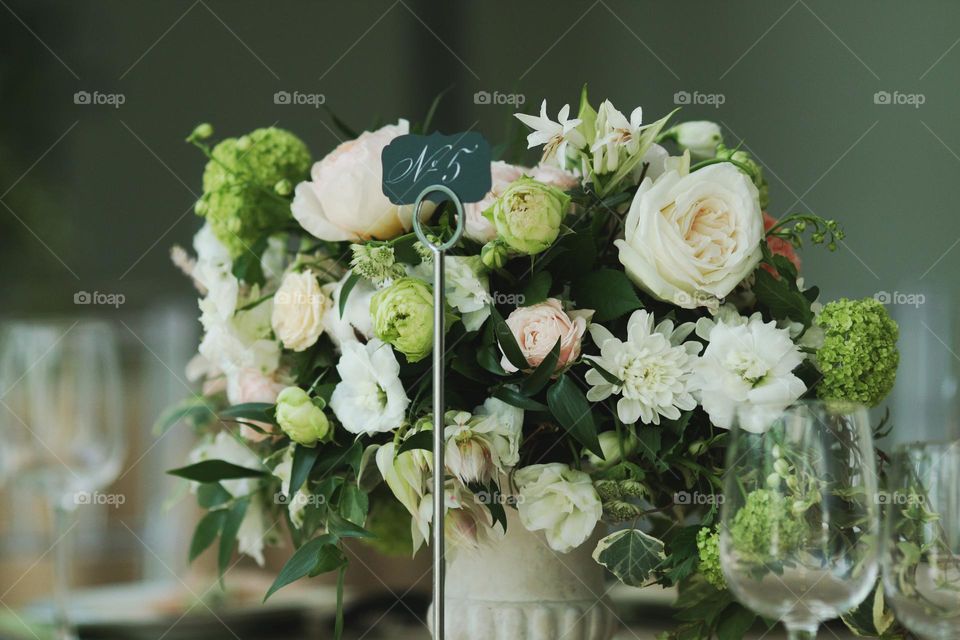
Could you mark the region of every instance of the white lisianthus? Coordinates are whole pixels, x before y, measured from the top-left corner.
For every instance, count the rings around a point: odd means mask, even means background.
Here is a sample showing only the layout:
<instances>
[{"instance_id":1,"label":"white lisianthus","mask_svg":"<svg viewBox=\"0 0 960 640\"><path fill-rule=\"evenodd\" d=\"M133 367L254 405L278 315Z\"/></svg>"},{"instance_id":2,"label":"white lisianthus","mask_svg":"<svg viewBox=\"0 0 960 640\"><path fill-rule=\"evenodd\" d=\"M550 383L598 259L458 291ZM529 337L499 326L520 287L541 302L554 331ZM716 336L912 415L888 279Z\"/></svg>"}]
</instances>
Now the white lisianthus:
<instances>
[{"instance_id":1,"label":"white lisianthus","mask_svg":"<svg viewBox=\"0 0 960 640\"><path fill-rule=\"evenodd\" d=\"M273 468L273 475L281 480L281 491L283 495L288 497L288 511L291 523L298 529L302 526L304 519L304 511L310 499L309 493L305 492L303 487L299 488L296 494L290 497L290 487L292 472L293 455L295 446L290 444L284 452L279 463Z\"/></svg>"},{"instance_id":2,"label":"white lisianthus","mask_svg":"<svg viewBox=\"0 0 960 640\"><path fill-rule=\"evenodd\" d=\"M323 289L331 301L330 309L323 316L324 329L335 344L341 347L346 342L358 342L358 333L364 340L368 340L374 336L373 322L370 312L370 302L377 290L371 282L363 278L358 279L349 293L341 315L340 308L340 299L344 285L351 276L351 272L347 272L339 282L326 284Z\"/></svg>"},{"instance_id":3,"label":"white lisianthus","mask_svg":"<svg viewBox=\"0 0 960 640\"><path fill-rule=\"evenodd\" d=\"M217 238L208 222L194 236L193 245L197 255L197 260L192 272L193 279L206 291L207 309L224 319L229 318L236 310L239 291L239 282L232 272L232 259L228 248Z\"/></svg>"},{"instance_id":4,"label":"white lisianthus","mask_svg":"<svg viewBox=\"0 0 960 640\"><path fill-rule=\"evenodd\" d=\"M690 391L689 382L695 357L702 346L696 342L683 342L695 327L691 322L675 328L671 320L665 320L654 327L654 315L642 309L633 313L628 322L627 342L621 341L608 330L598 324L591 325L590 332L594 341L600 348L600 355L588 357L607 372L621 380L620 385L611 382L595 369L588 371L585 379L592 387L587 393L587 399L593 402L601 401L612 395L620 395L617 405L618 418L624 423L631 424L639 420L645 424L660 424L661 416L674 421L679 418L682 410L693 410L697 404Z\"/></svg>"},{"instance_id":5,"label":"white lisianthus","mask_svg":"<svg viewBox=\"0 0 960 640\"><path fill-rule=\"evenodd\" d=\"M323 318L330 306L330 301L322 289L314 273L308 270L300 272L290 272L285 275L279 288L274 295L271 322L275 334L286 348L298 352L303 351L315 344L324 329Z\"/></svg>"},{"instance_id":6,"label":"white lisianthus","mask_svg":"<svg viewBox=\"0 0 960 640\"><path fill-rule=\"evenodd\" d=\"M530 531L544 531L549 547L561 553L566 553L584 543L592 534L602 514L602 504L588 474L571 468L561 462L524 467L516 472L514 479L519 491L517 507L522 524Z\"/></svg>"},{"instance_id":7,"label":"white lisianthus","mask_svg":"<svg viewBox=\"0 0 960 640\"><path fill-rule=\"evenodd\" d=\"M365 345L358 342L346 342L341 345L342 354L336 368L342 379L335 387L329 405L346 430L355 434L370 434L390 431L399 427L405 419L405 413L410 401L399 378L400 367L392 348L378 339L373 339Z\"/></svg>"},{"instance_id":8,"label":"white lisianthus","mask_svg":"<svg viewBox=\"0 0 960 640\"><path fill-rule=\"evenodd\" d=\"M445 461L447 469L465 483L478 482L486 483L515 466L519 460L519 451L522 434L523 410L493 398L488 398L482 407L478 407L473 415L467 412L447 412L445 433Z\"/></svg>"},{"instance_id":9,"label":"white lisianthus","mask_svg":"<svg viewBox=\"0 0 960 640\"><path fill-rule=\"evenodd\" d=\"M694 374L691 384L695 388L701 403L714 425L721 428L731 428L738 408L755 407L774 413L791 404L806 391L806 385L792 371L804 360L804 355L791 339L787 330L778 328L773 321L765 323L758 312L746 320L721 321L698 324L697 333L710 343L694 367ZM765 427L764 412L746 412L754 416L739 424L742 428L752 431L762 431Z\"/></svg>"},{"instance_id":10,"label":"white lisianthus","mask_svg":"<svg viewBox=\"0 0 960 640\"><path fill-rule=\"evenodd\" d=\"M723 141L720 125L710 121L691 121L681 123L672 128L668 135L672 134L681 148L689 150L695 158L710 158L715 156L717 145Z\"/></svg>"},{"instance_id":11,"label":"white lisianthus","mask_svg":"<svg viewBox=\"0 0 960 640\"><path fill-rule=\"evenodd\" d=\"M626 218L624 238L616 241L620 260L634 283L660 300L685 308L707 307L714 308L756 267L762 256L760 244L764 234L763 220L757 189L750 179L730 163L722 163L708 166L684 176L675 171L669 171L656 180L645 179L638 189Z\"/></svg>"},{"instance_id":12,"label":"white lisianthus","mask_svg":"<svg viewBox=\"0 0 960 640\"><path fill-rule=\"evenodd\" d=\"M321 240L354 242L371 239L388 240L408 232L412 227L413 205L394 205L383 192L381 152L395 138L409 133L409 123L402 119L395 125L388 125L372 132L364 132L354 140L347 140L311 168L311 181L297 184L291 208L294 218L310 233ZM421 213L425 217L429 216L433 209L425 205Z\"/></svg>"},{"instance_id":13,"label":"white lisianthus","mask_svg":"<svg viewBox=\"0 0 960 640\"><path fill-rule=\"evenodd\" d=\"M446 270L446 293L448 303L458 311L464 326L469 331L476 331L490 315L490 304L494 301L489 291L489 280L479 256L447 256L445 260ZM422 263L410 269L410 275L433 285L433 264Z\"/></svg>"}]
</instances>

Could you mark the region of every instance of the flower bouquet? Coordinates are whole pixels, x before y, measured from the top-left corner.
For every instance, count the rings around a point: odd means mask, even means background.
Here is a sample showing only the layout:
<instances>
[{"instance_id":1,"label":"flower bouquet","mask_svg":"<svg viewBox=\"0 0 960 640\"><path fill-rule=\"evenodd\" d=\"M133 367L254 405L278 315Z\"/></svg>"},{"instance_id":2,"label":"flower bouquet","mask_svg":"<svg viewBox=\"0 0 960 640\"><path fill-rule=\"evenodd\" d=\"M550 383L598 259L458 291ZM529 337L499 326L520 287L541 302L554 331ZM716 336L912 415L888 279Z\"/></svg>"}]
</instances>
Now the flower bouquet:
<instances>
[{"instance_id":1,"label":"flower bouquet","mask_svg":"<svg viewBox=\"0 0 960 640\"><path fill-rule=\"evenodd\" d=\"M516 114L543 155L533 167L494 160L490 194L465 208L465 236L447 256L445 460L448 540L455 556L499 549L509 523L535 535L557 555L582 550L628 585L680 585L681 638L711 638L725 619L754 620L728 593L718 564L717 503L726 437L739 406L787 406L802 398L853 400L873 407L891 390L897 366L897 327L876 300L818 302L818 290L803 283L797 250L807 242L834 250L844 234L836 222L800 212L771 218L762 166L746 150L725 144L718 126L709 122L669 123L672 114L647 124L639 107L626 116L607 100L594 108L584 88L576 118L566 105L553 120L543 103L539 115ZM432 472L429 356L432 346L432 253L411 233L413 207L392 204L381 191L381 150L400 134L429 131L430 120L414 127L405 121L356 135L336 119L349 139L314 164L305 143L288 131L269 127L211 145L212 127L200 124L187 139L208 157L197 212L206 222L194 238L195 257L176 247L172 257L199 289L203 339L187 373L202 384L202 394L166 414L164 426L186 419L201 437L188 465L170 472L189 481L205 511L190 548L191 560L219 540L219 570L226 571L235 548L262 563L264 546L287 530L295 550L268 593L306 576L345 571L344 540L360 539L387 553L413 554L430 537ZM437 240L450 236L456 214L448 204L424 208L422 221ZM501 158L523 154L503 145Z\"/></svg>"}]
</instances>

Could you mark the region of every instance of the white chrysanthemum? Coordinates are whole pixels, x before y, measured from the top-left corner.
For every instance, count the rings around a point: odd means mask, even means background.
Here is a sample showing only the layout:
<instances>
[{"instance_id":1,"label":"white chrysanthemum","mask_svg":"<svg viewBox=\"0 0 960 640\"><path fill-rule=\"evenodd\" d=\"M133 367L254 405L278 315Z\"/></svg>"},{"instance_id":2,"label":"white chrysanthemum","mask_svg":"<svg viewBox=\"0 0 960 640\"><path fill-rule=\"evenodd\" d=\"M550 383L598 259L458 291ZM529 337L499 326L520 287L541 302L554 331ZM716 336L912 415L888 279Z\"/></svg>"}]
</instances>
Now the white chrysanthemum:
<instances>
[{"instance_id":1,"label":"white chrysanthemum","mask_svg":"<svg viewBox=\"0 0 960 640\"><path fill-rule=\"evenodd\" d=\"M806 386L792 371L803 361L804 355L791 339L788 331L777 327L775 322L764 322L760 314L755 312L749 319L738 318L698 324L697 333L710 343L695 365L692 383L699 396L701 403L714 425L723 428L731 428L738 407L759 407L775 412L789 405L806 391ZM756 420L741 422L740 426L751 431L763 431L765 421L760 412L744 412L741 416L755 416Z\"/></svg>"},{"instance_id":2,"label":"white chrysanthemum","mask_svg":"<svg viewBox=\"0 0 960 640\"><path fill-rule=\"evenodd\" d=\"M409 400L399 378L400 367L392 348L378 339L373 339L365 345L355 342L341 343L342 355L337 365L337 370L341 377L331 397L330 406L346 430L355 434L368 434L391 431L403 423Z\"/></svg>"},{"instance_id":3,"label":"white chrysanthemum","mask_svg":"<svg viewBox=\"0 0 960 640\"><path fill-rule=\"evenodd\" d=\"M621 421L630 424L639 420L646 424L659 424L661 416L668 419L679 419L681 410L691 410L697 406L689 385L693 363L701 345L695 342L682 343L694 328L688 323L677 328L667 319L655 326L652 313L640 309L629 318L627 342L623 342L602 326L593 323L589 330L594 341L600 348L600 355L588 357L606 371L621 380L623 384L614 384L593 368L586 375L586 381L593 386L587 393L588 400L596 402L613 395L621 395L617 405L617 412Z\"/></svg>"}]
</instances>

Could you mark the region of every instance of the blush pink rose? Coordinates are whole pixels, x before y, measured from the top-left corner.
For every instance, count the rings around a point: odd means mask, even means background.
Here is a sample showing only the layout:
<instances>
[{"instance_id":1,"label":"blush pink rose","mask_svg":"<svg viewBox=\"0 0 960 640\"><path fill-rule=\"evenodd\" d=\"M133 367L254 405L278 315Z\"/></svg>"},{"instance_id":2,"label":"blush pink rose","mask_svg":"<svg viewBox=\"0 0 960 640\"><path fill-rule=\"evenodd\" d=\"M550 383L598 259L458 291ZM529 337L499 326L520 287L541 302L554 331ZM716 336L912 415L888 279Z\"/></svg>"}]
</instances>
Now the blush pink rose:
<instances>
[{"instance_id":1,"label":"blush pink rose","mask_svg":"<svg viewBox=\"0 0 960 640\"><path fill-rule=\"evenodd\" d=\"M582 338L593 311L583 310L565 313L559 300L551 298L541 303L525 307L518 307L506 318L506 323L511 330L530 368L535 368L542 363L559 339L560 343L560 353L556 368L560 370L579 356ZM517 371L504 354L501 364L505 371L514 372Z\"/></svg>"}]
</instances>

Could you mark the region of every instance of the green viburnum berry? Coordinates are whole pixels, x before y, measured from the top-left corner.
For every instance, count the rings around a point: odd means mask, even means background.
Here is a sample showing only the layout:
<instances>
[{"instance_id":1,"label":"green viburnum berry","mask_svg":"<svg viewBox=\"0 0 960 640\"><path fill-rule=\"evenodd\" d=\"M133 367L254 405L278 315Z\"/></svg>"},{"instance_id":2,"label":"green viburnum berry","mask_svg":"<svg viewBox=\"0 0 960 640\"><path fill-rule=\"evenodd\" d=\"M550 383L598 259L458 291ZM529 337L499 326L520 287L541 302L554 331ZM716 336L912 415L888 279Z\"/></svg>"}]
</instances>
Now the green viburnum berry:
<instances>
[{"instance_id":1,"label":"green viburnum berry","mask_svg":"<svg viewBox=\"0 0 960 640\"><path fill-rule=\"evenodd\" d=\"M236 256L244 252L264 234L279 227L292 216L289 201L279 195L276 188L285 181L292 185L307 178L310 166L310 154L305 144L293 134L281 129L271 127L258 129L245 136L225 139L215 146L211 152L212 158L205 167L203 178L203 194L196 207L197 214L205 217L219 240Z\"/></svg>"},{"instance_id":2,"label":"green viburnum berry","mask_svg":"<svg viewBox=\"0 0 960 640\"><path fill-rule=\"evenodd\" d=\"M398 279L388 287L377 292L371 299L370 308L376 336L405 355L410 362L416 362L427 356L432 350L433 312L433 294L432 287L424 281L409 276Z\"/></svg>"},{"instance_id":3,"label":"green viburnum berry","mask_svg":"<svg viewBox=\"0 0 960 640\"><path fill-rule=\"evenodd\" d=\"M303 446L312 447L325 438L330 434L330 424L321 407L317 406L305 391L299 387L292 386L283 389L277 397L276 412L277 423L285 434L293 441Z\"/></svg>"},{"instance_id":4,"label":"green viburnum berry","mask_svg":"<svg viewBox=\"0 0 960 640\"><path fill-rule=\"evenodd\" d=\"M403 267L395 262L395 256L394 249L387 245L376 246L359 244L351 244L352 255L351 266L355 273L375 283L380 283L387 279L402 277L405 273Z\"/></svg>"},{"instance_id":5,"label":"green viburnum berry","mask_svg":"<svg viewBox=\"0 0 960 640\"><path fill-rule=\"evenodd\" d=\"M899 329L880 301L870 298L861 300L842 299L826 304L817 318L817 323L824 331L823 345L817 350L816 363L824 376L817 388L819 397L824 399L852 401L875 407L893 387L899 362L899 353L896 346Z\"/></svg>"},{"instance_id":6,"label":"green viburnum berry","mask_svg":"<svg viewBox=\"0 0 960 640\"><path fill-rule=\"evenodd\" d=\"M719 532L714 528L702 527L697 534L697 544L699 560L698 565L699 572L703 575L707 582L719 590L724 590L728 587L720 565Z\"/></svg>"},{"instance_id":7,"label":"green viburnum berry","mask_svg":"<svg viewBox=\"0 0 960 640\"><path fill-rule=\"evenodd\" d=\"M806 526L802 520L793 514L791 506L783 495L766 489L757 489L748 494L745 503L736 514L730 529L733 546L739 554L763 562L778 558L784 554L796 549L802 544L806 535Z\"/></svg>"},{"instance_id":8,"label":"green viburnum berry","mask_svg":"<svg viewBox=\"0 0 960 640\"><path fill-rule=\"evenodd\" d=\"M641 508L635 504L621 500L614 500L602 503L603 513L609 521L616 522L621 522L636 519L641 513Z\"/></svg>"},{"instance_id":9,"label":"green viburnum berry","mask_svg":"<svg viewBox=\"0 0 960 640\"><path fill-rule=\"evenodd\" d=\"M621 495L620 487L618 482L614 480L599 480L594 482L594 486L601 500L605 502L620 499Z\"/></svg>"},{"instance_id":10,"label":"green viburnum berry","mask_svg":"<svg viewBox=\"0 0 960 640\"><path fill-rule=\"evenodd\" d=\"M525 176L513 182L484 214L494 225L500 238L516 253L531 255L541 253L553 244L559 234L561 224L567 212L571 199L567 194L557 188Z\"/></svg>"},{"instance_id":11,"label":"green viburnum berry","mask_svg":"<svg viewBox=\"0 0 960 640\"><path fill-rule=\"evenodd\" d=\"M195 127L187 139L189 141L209 139L213 135L214 131L212 125L209 123L201 123Z\"/></svg>"},{"instance_id":12,"label":"green viburnum berry","mask_svg":"<svg viewBox=\"0 0 960 640\"><path fill-rule=\"evenodd\" d=\"M752 181L759 191L759 201L762 209L766 209L769 204L769 187L763 173L763 168L748 152L741 150L728 148L721 143L717 147L716 157L727 160L731 160L737 163L739 168L750 177Z\"/></svg>"}]
</instances>

